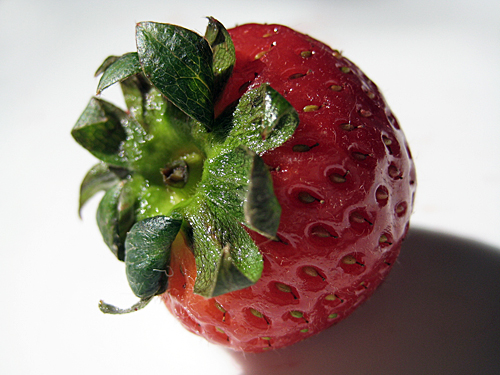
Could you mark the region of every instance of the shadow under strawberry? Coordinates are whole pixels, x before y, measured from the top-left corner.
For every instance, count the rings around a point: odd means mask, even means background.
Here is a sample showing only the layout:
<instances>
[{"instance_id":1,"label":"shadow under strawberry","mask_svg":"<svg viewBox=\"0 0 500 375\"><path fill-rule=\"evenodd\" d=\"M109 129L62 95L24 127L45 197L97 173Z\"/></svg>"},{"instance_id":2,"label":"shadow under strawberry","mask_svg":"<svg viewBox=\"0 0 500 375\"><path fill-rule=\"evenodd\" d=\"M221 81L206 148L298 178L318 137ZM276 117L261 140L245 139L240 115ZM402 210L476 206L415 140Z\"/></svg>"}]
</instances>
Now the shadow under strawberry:
<instances>
[{"instance_id":1,"label":"shadow under strawberry","mask_svg":"<svg viewBox=\"0 0 500 375\"><path fill-rule=\"evenodd\" d=\"M376 294L346 320L320 334L290 347L270 352L258 354L232 353L233 357L242 365L242 375L349 374L393 375L450 374L500 374L500 366L500 250L471 240L417 228L411 228L400 256L390 275Z\"/></svg>"}]
</instances>

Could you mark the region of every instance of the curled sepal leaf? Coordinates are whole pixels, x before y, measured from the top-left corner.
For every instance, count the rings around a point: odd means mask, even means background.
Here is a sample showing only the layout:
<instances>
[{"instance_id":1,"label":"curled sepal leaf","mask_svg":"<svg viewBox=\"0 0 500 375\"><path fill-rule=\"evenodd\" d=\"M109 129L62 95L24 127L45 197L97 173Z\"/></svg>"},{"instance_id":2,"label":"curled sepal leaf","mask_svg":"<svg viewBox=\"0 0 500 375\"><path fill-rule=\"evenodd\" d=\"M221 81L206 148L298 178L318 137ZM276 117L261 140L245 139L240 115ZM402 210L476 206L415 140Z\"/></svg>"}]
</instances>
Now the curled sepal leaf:
<instances>
[{"instance_id":1,"label":"curled sepal leaf","mask_svg":"<svg viewBox=\"0 0 500 375\"><path fill-rule=\"evenodd\" d=\"M80 187L79 208L79 214L81 217L81 211L86 202L95 195L98 191L106 191L116 184L127 175L127 171L123 169L115 168L109 166L105 163L101 162L92 167L87 173L82 182Z\"/></svg>"},{"instance_id":2,"label":"curled sepal leaf","mask_svg":"<svg viewBox=\"0 0 500 375\"><path fill-rule=\"evenodd\" d=\"M182 223L182 217L174 215L170 217L162 216L157 216L145 219L134 224L127 236L125 244L125 259L127 279L132 290L137 297L144 299L163 293L166 289L168 278L168 268L170 260L170 252L171 246L178 233Z\"/></svg>"},{"instance_id":3,"label":"curled sepal leaf","mask_svg":"<svg viewBox=\"0 0 500 375\"><path fill-rule=\"evenodd\" d=\"M281 208L273 190L272 179L267 167L262 160L259 155L245 146L239 146L233 150L221 154L206 161L205 168L201 185L206 198L212 202L217 215L229 215L234 219L265 236L275 241L280 219Z\"/></svg>"},{"instance_id":4,"label":"curled sepal leaf","mask_svg":"<svg viewBox=\"0 0 500 375\"><path fill-rule=\"evenodd\" d=\"M109 314L120 315L138 311L148 305L149 303L153 298L154 297L148 297L150 298L141 299L140 301L128 308L123 309L107 303L101 300L99 303L99 309L104 313Z\"/></svg>"},{"instance_id":5,"label":"curled sepal leaf","mask_svg":"<svg viewBox=\"0 0 500 375\"><path fill-rule=\"evenodd\" d=\"M112 64L118 59L120 58L120 56L110 55L112 56L108 56L99 67L94 74L95 78L96 77L100 75Z\"/></svg>"},{"instance_id":6,"label":"curled sepal leaf","mask_svg":"<svg viewBox=\"0 0 500 375\"><path fill-rule=\"evenodd\" d=\"M196 120L211 128L214 116L213 105L213 88L212 51L206 39L194 32L175 25L150 22L142 22L137 24L136 31L136 39L139 59L145 75L161 92L165 96L174 103L177 107Z\"/></svg>"},{"instance_id":7,"label":"curled sepal leaf","mask_svg":"<svg viewBox=\"0 0 500 375\"><path fill-rule=\"evenodd\" d=\"M245 145L257 153L261 154L266 151L277 147L281 145L293 135L299 123L299 118L297 113L291 104L279 93L267 84L263 84L258 87L245 93L240 100L233 115L233 126L224 144L224 147L233 148L241 144Z\"/></svg>"},{"instance_id":8,"label":"curled sepal leaf","mask_svg":"<svg viewBox=\"0 0 500 375\"><path fill-rule=\"evenodd\" d=\"M138 74L129 77L119 83L120 84L126 105L131 115L146 129L150 126L144 118L148 101L147 100L147 96L153 87L147 80L143 74Z\"/></svg>"},{"instance_id":9,"label":"curled sepal leaf","mask_svg":"<svg viewBox=\"0 0 500 375\"><path fill-rule=\"evenodd\" d=\"M263 268L263 258L252 239L243 227L229 216L216 214L217 210L210 202L206 201L200 204L197 211L192 214L190 218L193 246L197 270L197 275L193 292L208 298L245 288L254 284L260 278Z\"/></svg>"},{"instance_id":10,"label":"curled sepal leaf","mask_svg":"<svg viewBox=\"0 0 500 375\"><path fill-rule=\"evenodd\" d=\"M104 70L100 80L98 84L97 94L100 94L103 90L116 83L124 80L134 75L141 73L142 71L141 64L140 66L138 55L136 52L132 52L123 55L114 61L108 66Z\"/></svg>"},{"instance_id":11,"label":"curled sepal leaf","mask_svg":"<svg viewBox=\"0 0 500 375\"><path fill-rule=\"evenodd\" d=\"M136 187L132 179L121 181L106 192L100 202L97 211L97 223L104 241L116 257L122 261L125 259L125 241L127 233L135 222L135 210L137 202L137 198Z\"/></svg>"},{"instance_id":12,"label":"curled sepal leaf","mask_svg":"<svg viewBox=\"0 0 500 375\"><path fill-rule=\"evenodd\" d=\"M214 91L214 97L217 98L220 93L221 93L233 70L236 59L234 45L228 31L219 21L212 17L208 17L209 22L206 30L205 37L212 48L213 54Z\"/></svg>"},{"instance_id":13,"label":"curled sepal leaf","mask_svg":"<svg viewBox=\"0 0 500 375\"><path fill-rule=\"evenodd\" d=\"M122 152L127 133L121 121L126 114L121 110L108 102L95 97L90 100L88 105L73 128L71 133L75 140L100 160L112 165L119 167L127 167L127 159Z\"/></svg>"}]
</instances>

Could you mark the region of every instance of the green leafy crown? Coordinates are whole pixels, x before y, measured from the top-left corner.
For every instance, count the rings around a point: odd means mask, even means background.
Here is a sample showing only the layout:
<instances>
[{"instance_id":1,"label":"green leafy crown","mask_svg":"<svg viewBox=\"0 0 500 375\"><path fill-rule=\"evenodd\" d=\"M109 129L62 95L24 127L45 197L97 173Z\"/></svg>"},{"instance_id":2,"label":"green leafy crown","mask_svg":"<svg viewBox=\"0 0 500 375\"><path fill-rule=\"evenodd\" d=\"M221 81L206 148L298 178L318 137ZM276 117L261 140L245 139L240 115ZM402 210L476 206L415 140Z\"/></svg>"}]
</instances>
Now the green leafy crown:
<instances>
[{"instance_id":1,"label":"green leafy crown","mask_svg":"<svg viewBox=\"0 0 500 375\"><path fill-rule=\"evenodd\" d=\"M123 110L97 96L92 98L72 130L72 135L77 142L100 160L86 175L81 185L79 209L98 191L105 192L98 206L97 223L106 244L120 261L124 261L128 282L139 302L130 308L120 309L101 301L100 310L109 313L126 313L143 307L156 295L163 293L167 287L171 245L180 232L191 246L195 257L197 273L194 292L208 298L250 286L259 279L263 268L262 256L244 226L271 239L276 239L281 210L274 193L271 176L261 157L264 152L279 146L293 134L298 124L298 115L290 104L276 91L266 84L248 90L234 107L215 118L214 106L231 74L235 63L235 49L229 34L222 24L210 17L204 37L176 25L147 22L138 23L136 29L137 52L108 57L95 73L100 77L97 94L113 84L120 84L128 110Z\"/></svg>"}]
</instances>

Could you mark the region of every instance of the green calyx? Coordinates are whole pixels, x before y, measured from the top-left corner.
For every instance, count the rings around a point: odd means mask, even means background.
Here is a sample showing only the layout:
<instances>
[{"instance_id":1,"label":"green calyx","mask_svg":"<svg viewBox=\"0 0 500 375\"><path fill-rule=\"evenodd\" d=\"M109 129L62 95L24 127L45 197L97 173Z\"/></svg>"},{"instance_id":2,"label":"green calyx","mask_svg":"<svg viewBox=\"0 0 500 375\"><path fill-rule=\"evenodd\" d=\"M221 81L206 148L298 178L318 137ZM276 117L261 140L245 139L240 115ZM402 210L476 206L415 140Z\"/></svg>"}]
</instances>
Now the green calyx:
<instances>
[{"instance_id":1,"label":"green calyx","mask_svg":"<svg viewBox=\"0 0 500 375\"><path fill-rule=\"evenodd\" d=\"M244 226L276 241L281 209L274 193L270 173L260 156L266 151L278 147L293 134L298 124L298 115L290 104L266 83L248 91L241 98L235 109L214 119L214 106L232 72L235 61L234 47L228 32L217 20L210 18L205 37L175 25L147 22L136 24L137 52L107 58L95 74L100 76L97 94L114 84L120 83L127 109L123 110L98 97L93 97L72 130L74 139L100 160L86 175L81 185L79 211L98 191L104 191L97 213L97 222L105 242L118 259L125 262L129 285L140 301L129 309L120 309L101 301L100 307L103 312L119 314L138 310L167 289L171 246L177 236L181 234L192 247L197 267L195 292L208 298L250 286L260 278L263 266L262 256Z\"/></svg>"}]
</instances>

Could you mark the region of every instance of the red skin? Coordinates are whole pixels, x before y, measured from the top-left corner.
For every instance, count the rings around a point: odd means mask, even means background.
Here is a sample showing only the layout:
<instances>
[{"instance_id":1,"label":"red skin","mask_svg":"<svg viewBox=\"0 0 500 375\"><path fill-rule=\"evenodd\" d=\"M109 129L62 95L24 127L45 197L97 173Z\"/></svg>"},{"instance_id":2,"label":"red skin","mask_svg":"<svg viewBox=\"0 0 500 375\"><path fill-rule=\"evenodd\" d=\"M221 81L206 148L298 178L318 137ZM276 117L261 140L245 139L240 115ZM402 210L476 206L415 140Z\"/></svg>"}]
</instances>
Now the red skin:
<instances>
[{"instance_id":1,"label":"red skin","mask_svg":"<svg viewBox=\"0 0 500 375\"><path fill-rule=\"evenodd\" d=\"M416 186L414 165L403 134L378 89L357 67L334 50L311 38L280 25L245 25L229 30L235 44L237 60L233 75L216 109L217 113L239 98L245 89L267 82L287 99L299 113L300 123L294 135L283 145L262 155L265 162L270 166L276 195L283 209L278 235L282 242L270 241L254 232L248 231L264 255L264 269L261 279L251 287L207 300L192 293L196 271L193 256L180 237L174 245L171 266L173 271L168 290L162 297L169 310L191 331L219 344L238 350L256 352L290 345L323 330L347 316L362 302L368 298L387 275L399 253L401 244L407 231ZM307 204L298 197L304 191L315 199ZM293 149L295 145L315 146L304 153ZM309 105L319 106L317 110L303 111ZM288 286L289 290L277 287L277 282ZM335 182L339 176L344 176L345 182ZM250 309L260 312L263 316L256 316Z\"/></svg>"}]
</instances>

